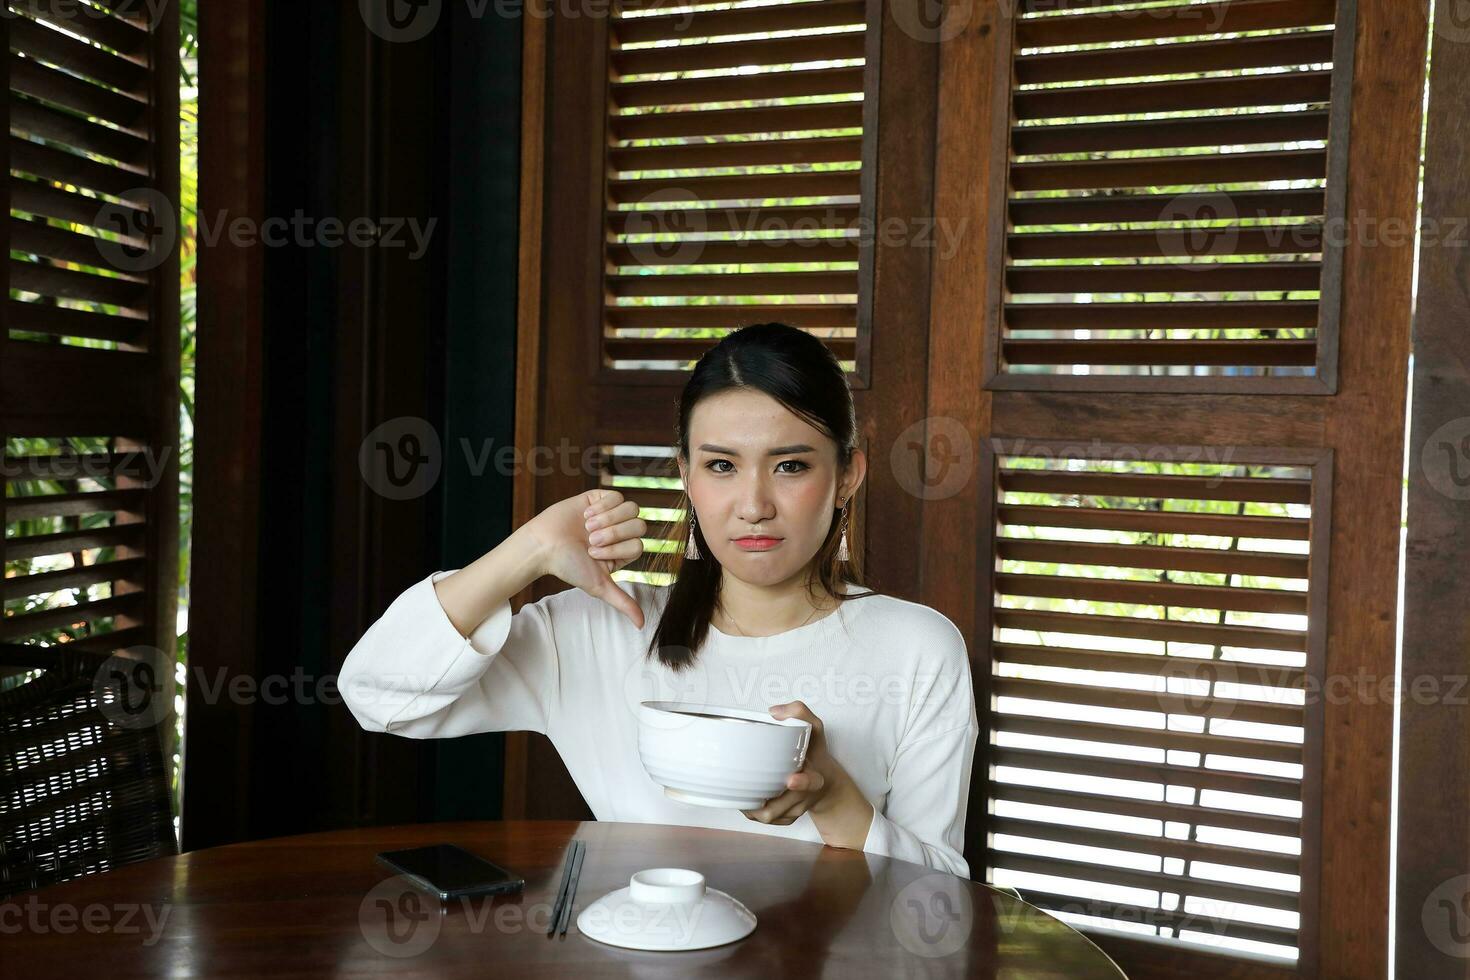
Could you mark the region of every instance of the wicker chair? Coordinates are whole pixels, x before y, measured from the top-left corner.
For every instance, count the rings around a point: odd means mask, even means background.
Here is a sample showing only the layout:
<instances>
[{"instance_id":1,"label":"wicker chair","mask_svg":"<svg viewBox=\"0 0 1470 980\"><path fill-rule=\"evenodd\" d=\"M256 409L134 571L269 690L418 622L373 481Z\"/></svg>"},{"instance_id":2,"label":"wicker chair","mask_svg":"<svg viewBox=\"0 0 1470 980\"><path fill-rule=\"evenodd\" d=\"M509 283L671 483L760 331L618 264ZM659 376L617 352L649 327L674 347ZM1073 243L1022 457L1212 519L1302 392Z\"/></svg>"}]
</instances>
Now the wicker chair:
<instances>
[{"instance_id":1,"label":"wicker chair","mask_svg":"<svg viewBox=\"0 0 1470 980\"><path fill-rule=\"evenodd\" d=\"M162 724L129 726L113 724L104 708L116 703L116 690L94 689L94 680L107 658L97 653L0 647L0 663L25 667L45 666L44 673L17 688L0 693L0 898L141 860L178 853L170 805L169 771L162 754Z\"/></svg>"}]
</instances>

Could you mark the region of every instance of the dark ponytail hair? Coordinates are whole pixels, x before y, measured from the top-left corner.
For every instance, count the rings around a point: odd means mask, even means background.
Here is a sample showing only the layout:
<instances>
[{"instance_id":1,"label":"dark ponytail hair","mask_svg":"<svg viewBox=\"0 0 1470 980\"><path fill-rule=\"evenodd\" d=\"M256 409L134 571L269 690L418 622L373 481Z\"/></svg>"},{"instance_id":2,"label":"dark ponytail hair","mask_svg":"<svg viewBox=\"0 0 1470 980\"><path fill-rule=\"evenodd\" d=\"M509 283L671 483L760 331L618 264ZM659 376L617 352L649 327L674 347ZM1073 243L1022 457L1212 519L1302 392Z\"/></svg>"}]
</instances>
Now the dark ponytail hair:
<instances>
[{"instance_id":1,"label":"dark ponytail hair","mask_svg":"<svg viewBox=\"0 0 1470 980\"><path fill-rule=\"evenodd\" d=\"M784 323L761 323L733 331L699 359L679 398L675 451L688 463L690 424L694 408L705 398L730 390L762 391L836 441L839 468L850 464L857 441L856 415L850 387L835 354L816 337ZM702 558L691 562L683 558L690 530L687 516L676 532L677 549L656 555L650 569L675 576L648 650L676 672L691 665L705 640L720 590L722 568L708 547L697 524L694 533ZM834 509L830 530L810 566L807 587L815 591L816 584L841 603L860 596L846 596L845 583L863 586L859 548L850 548L852 559L838 562L841 511ZM688 515L693 508L686 489L678 506ZM849 525L852 521L853 502L849 500Z\"/></svg>"}]
</instances>

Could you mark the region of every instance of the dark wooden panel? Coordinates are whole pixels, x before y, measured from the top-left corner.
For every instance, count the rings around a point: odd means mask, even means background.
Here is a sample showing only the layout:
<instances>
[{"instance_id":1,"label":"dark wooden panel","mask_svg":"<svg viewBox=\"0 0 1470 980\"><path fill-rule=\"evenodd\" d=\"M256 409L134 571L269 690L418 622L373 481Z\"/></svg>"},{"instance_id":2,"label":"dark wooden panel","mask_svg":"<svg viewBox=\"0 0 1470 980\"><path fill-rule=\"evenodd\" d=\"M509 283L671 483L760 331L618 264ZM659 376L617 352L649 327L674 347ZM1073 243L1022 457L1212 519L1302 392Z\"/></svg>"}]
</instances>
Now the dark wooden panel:
<instances>
[{"instance_id":1,"label":"dark wooden panel","mask_svg":"<svg viewBox=\"0 0 1470 980\"><path fill-rule=\"evenodd\" d=\"M533 175L523 190L521 257L523 273L540 273L521 282L517 401L526 416L517 420L518 446L555 445L561 437L582 448L591 443L588 423L604 400L588 385L558 383L561 379L593 376L601 362L599 325L602 319L602 224L606 206L603 183L608 44L606 19L553 19L548 23L528 18L526 39L531 53L524 66L524 85L538 114L526 117L523 163ZM585 818L591 814L551 742L534 732L507 734L503 814L508 818ZM551 504L590 487L586 477L560 472L533 478L526 467L516 485L514 511L519 524ZM542 580L526 590L519 602L532 601L565 586L553 580ZM564 64L582 66L577 73L556 70Z\"/></svg>"},{"instance_id":2,"label":"dark wooden panel","mask_svg":"<svg viewBox=\"0 0 1470 980\"><path fill-rule=\"evenodd\" d=\"M256 606L261 457L261 399L264 315L264 256L261 249L204 248L198 258L199 302L196 423L195 512L191 623L191 665L235 675L258 675ZM202 213L226 212L239 219L264 220L265 13L263 0L243 0L228 11L206 4L200 11L201 48L216 55L201 59L199 205ZM182 849L186 851L243 838L249 822L246 801L251 783L253 717L246 707L226 700L215 705L192 707L187 716L187 746Z\"/></svg>"},{"instance_id":3,"label":"dark wooden panel","mask_svg":"<svg viewBox=\"0 0 1470 980\"><path fill-rule=\"evenodd\" d=\"M1470 46L1465 43L1463 10L1443 0L1434 9L1439 29L1433 39L1422 215L1426 235L1419 262L1413 341L1414 361L1411 430L1408 442L1408 480L1401 683L1399 773L1394 967L1398 977L1431 977L1460 980L1470 976L1470 960L1463 930L1465 902L1470 886L1465 812L1470 800L1470 770L1464 757L1470 742L1470 699L1466 693L1465 639L1470 636L1466 554L1470 551L1470 344L1464 325L1470 321L1470 284L1463 233L1450 240L1445 230L1462 227L1470 205L1470 134L1467 130L1467 108L1470 104Z\"/></svg>"}]
</instances>

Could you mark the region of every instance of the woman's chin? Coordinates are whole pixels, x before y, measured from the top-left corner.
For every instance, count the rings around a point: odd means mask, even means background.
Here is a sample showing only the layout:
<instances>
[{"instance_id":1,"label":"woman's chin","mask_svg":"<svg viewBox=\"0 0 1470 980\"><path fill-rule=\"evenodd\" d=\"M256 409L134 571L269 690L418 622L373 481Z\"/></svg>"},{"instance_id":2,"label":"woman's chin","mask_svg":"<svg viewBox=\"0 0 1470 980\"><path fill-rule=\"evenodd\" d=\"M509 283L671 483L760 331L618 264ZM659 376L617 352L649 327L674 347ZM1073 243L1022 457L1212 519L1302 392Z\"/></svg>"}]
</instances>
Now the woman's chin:
<instances>
[{"instance_id":1,"label":"woman's chin","mask_svg":"<svg viewBox=\"0 0 1470 980\"><path fill-rule=\"evenodd\" d=\"M790 563L784 560L778 562L770 552L741 552L737 550L734 554L720 559L725 573L749 585L765 587L770 587L783 584L799 573L802 569L788 567Z\"/></svg>"}]
</instances>

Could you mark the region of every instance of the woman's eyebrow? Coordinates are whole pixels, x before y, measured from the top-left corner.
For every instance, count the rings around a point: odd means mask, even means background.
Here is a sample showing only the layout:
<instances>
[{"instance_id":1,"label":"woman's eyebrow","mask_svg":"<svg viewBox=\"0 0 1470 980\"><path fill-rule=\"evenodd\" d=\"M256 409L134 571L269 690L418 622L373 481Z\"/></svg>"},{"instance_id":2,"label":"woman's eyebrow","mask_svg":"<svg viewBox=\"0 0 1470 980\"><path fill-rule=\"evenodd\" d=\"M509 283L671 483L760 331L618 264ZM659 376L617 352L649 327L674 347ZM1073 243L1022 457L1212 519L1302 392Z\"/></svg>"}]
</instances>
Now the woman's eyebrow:
<instances>
[{"instance_id":1,"label":"woman's eyebrow","mask_svg":"<svg viewBox=\"0 0 1470 980\"><path fill-rule=\"evenodd\" d=\"M799 444L790 446L778 447L771 449L767 452L767 456L787 455L811 452L815 451L812 446L804 444ZM739 452L723 447L710 444L703 444L698 448L703 451L739 457Z\"/></svg>"}]
</instances>

